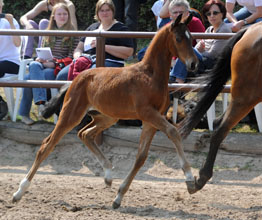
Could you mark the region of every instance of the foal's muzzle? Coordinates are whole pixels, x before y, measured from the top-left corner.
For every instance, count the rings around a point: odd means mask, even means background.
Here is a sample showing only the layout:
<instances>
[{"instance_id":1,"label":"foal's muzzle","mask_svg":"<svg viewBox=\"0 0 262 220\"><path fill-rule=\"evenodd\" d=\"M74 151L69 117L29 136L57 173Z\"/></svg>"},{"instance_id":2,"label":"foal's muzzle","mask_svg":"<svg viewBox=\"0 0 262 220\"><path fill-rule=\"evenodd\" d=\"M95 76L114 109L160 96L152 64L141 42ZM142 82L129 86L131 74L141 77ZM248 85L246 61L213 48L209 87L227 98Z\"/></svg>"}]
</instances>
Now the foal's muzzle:
<instances>
[{"instance_id":1,"label":"foal's muzzle","mask_svg":"<svg viewBox=\"0 0 262 220\"><path fill-rule=\"evenodd\" d=\"M186 65L187 71L191 72L195 72L198 68L199 61L197 60L199 59L194 60L192 59L188 59L190 60L186 60Z\"/></svg>"}]
</instances>

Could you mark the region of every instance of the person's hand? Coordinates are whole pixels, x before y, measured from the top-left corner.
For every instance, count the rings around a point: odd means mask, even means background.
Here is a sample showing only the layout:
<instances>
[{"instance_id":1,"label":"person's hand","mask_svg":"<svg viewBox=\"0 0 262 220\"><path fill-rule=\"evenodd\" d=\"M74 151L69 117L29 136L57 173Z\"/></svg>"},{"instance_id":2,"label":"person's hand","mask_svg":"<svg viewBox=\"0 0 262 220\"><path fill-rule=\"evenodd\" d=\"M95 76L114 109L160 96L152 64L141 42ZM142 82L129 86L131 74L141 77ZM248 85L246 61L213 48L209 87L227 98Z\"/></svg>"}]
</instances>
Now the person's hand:
<instances>
[{"instance_id":1,"label":"person's hand","mask_svg":"<svg viewBox=\"0 0 262 220\"><path fill-rule=\"evenodd\" d=\"M34 27L29 23L31 22L26 22L25 29L30 30L34 29Z\"/></svg>"},{"instance_id":2,"label":"person's hand","mask_svg":"<svg viewBox=\"0 0 262 220\"><path fill-rule=\"evenodd\" d=\"M13 15L11 14L5 14L5 19L9 21L8 22L11 24L9 25L13 25Z\"/></svg>"},{"instance_id":3,"label":"person's hand","mask_svg":"<svg viewBox=\"0 0 262 220\"><path fill-rule=\"evenodd\" d=\"M234 23L233 24L231 28L233 32L237 32L244 26L244 22L245 21L242 20L238 21Z\"/></svg>"},{"instance_id":4,"label":"person's hand","mask_svg":"<svg viewBox=\"0 0 262 220\"><path fill-rule=\"evenodd\" d=\"M36 61L42 63L46 63L47 61L47 60L39 58L38 56L35 60Z\"/></svg>"},{"instance_id":5,"label":"person's hand","mask_svg":"<svg viewBox=\"0 0 262 220\"><path fill-rule=\"evenodd\" d=\"M204 40L200 40L200 42L199 42L197 50L201 53L205 51L205 44Z\"/></svg>"},{"instance_id":6,"label":"person's hand","mask_svg":"<svg viewBox=\"0 0 262 220\"><path fill-rule=\"evenodd\" d=\"M92 40L90 44L92 48L95 48L96 46L96 40Z\"/></svg>"}]
</instances>

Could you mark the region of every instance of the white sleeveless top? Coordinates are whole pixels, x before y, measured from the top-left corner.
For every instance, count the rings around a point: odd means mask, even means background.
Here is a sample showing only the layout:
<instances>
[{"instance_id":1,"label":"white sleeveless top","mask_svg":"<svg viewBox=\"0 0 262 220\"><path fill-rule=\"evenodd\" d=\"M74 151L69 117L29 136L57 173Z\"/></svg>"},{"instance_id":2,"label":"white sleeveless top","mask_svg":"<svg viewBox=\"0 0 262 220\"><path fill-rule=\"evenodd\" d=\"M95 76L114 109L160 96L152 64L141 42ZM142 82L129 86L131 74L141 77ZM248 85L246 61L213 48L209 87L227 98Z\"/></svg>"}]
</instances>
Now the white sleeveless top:
<instances>
[{"instance_id":1,"label":"white sleeveless top","mask_svg":"<svg viewBox=\"0 0 262 220\"><path fill-rule=\"evenodd\" d=\"M0 61L4 61L4 60L13 62L19 65L20 63L20 46L18 47L15 46L13 42L12 36L2 35L0 35ZM0 29L11 29L10 26L9 22L4 18L1 18L0 21ZM16 28L16 29L20 29L20 27L18 23L14 18L13 21L13 22Z\"/></svg>"}]
</instances>

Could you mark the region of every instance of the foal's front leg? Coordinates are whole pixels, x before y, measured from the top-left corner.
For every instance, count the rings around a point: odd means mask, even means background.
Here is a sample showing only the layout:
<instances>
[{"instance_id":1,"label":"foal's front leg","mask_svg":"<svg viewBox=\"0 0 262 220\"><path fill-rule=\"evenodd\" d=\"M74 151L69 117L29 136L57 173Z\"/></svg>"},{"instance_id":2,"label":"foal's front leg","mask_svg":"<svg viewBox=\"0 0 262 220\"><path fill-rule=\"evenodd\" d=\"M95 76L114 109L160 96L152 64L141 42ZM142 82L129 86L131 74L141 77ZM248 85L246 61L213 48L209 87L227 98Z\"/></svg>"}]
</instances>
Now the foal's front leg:
<instances>
[{"instance_id":1,"label":"foal's front leg","mask_svg":"<svg viewBox=\"0 0 262 220\"><path fill-rule=\"evenodd\" d=\"M153 137L156 131L156 129L151 126L150 125L143 122L143 126L142 133L140 138L140 142L138 151L135 162L132 169L126 177L120 186L118 193L113 203L113 207L114 209L119 208L124 195L127 191L132 181L139 170L143 165L147 157L149 148Z\"/></svg>"},{"instance_id":2,"label":"foal's front leg","mask_svg":"<svg viewBox=\"0 0 262 220\"><path fill-rule=\"evenodd\" d=\"M165 117L160 114L159 112L152 110L151 111L147 111L147 117L154 126L155 127L165 133L171 141L175 144L177 152L179 159L179 161L183 171L186 178L187 190L188 188L189 193L192 193L196 191L195 186L195 179L192 174L191 167L185 156L183 148L181 142L181 137L174 125L173 125L167 121Z\"/></svg>"}]
</instances>

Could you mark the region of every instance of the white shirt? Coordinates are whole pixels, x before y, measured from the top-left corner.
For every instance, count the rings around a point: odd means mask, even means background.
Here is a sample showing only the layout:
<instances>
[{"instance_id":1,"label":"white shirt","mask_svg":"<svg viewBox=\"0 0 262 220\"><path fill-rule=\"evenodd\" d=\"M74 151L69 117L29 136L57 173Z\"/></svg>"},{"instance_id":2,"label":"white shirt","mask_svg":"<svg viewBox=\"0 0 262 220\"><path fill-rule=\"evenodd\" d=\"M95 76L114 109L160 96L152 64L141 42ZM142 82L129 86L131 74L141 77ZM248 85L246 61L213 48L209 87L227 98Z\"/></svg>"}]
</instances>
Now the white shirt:
<instances>
[{"instance_id":1,"label":"white shirt","mask_svg":"<svg viewBox=\"0 0 262 220\"><path fill-rule=\"evenodd\" d=\"M15 46L13 42L12 36L2 35L0 35L0 61L4 61L4 60L13 62L19 65L20 63L20 46L18 47ZM9 22L4 18L1 18L0 21L0 29L11 29ZM13 19L14 27L15 25L16 29L20 29L20 27L18 23L15 19Z\"/></svg>"},{"instance_id":2,"label":"white shirt","mask_svg":"<svg viewBox=\"0 0 262 220\"><path fill-rule=\"evenodd\" d=\"M165 0L160 0L156 1L153 5L151 9L154 15L157 16L157 22L156 26L157 24L157 29L159 29L159 25L162 19L162 18L159 17L160 12L162 7L163 7L164 1Z\"/></svg>"},{"instance_id":3,"label":"white shirt","mask_svg":"<svg viewBox=\"0 0 262 220\"><path fill-rule=\"evenodd\" d=\"M256 7L262 6L262 0L226 0L226 2L227 2L235 4L236 2L240 5L246 8L249 12L253 14L254 13L256 12Z\"/></svg>"}]
</instances>

